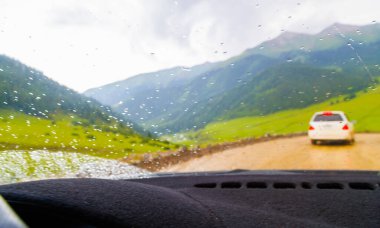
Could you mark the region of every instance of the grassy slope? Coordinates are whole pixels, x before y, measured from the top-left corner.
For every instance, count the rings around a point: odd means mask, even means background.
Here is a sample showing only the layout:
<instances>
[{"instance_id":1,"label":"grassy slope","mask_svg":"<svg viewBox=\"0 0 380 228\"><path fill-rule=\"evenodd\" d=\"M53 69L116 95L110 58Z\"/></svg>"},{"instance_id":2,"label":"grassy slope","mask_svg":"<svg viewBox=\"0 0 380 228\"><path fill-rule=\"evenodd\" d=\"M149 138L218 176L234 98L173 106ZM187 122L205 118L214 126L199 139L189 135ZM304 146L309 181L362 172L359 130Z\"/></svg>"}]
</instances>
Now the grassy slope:
<instances>
[{"instance_id":1,"label":"grassy slope","mask_svg":"<svg viewBox=\"0 0 380 228\"><path fill-rule=\"evenodd\" d=\"M273 114L261 117L251 117L239 118L228 121L211 123L201 130L194 132L185 133L184 136L186 140L181 142L189 145L199 144L204 145L229 141L233 141L244 138L253 137L259 137L268 134L286 134L300 132L306 132L308 127L308 123L313 113L317 111L326 110L341 110L345 112L351 120L357 120L355 128L357 132L380 132L380 86L368 92L363 92L357 93L357 97L348 101L343 101L343 97L334 98L328 101L310 106L306 108L283 111ZM175 140L172 136L169 139Z\"/></svg>"},{"instance_id":2,"label":"grassy slope","mask_svg":"<svg viewBox=\"0 0 380 228\"><path fill-rule=\"evenodd\" d=\"M107 158L120 158L131 154L161 151L169 149L173 149L178 146L166 142L162 142L148 138L143 138L139 135L135 134L121 134L112 132L112 125L107 126L108 130L99 130L90 125L89 126L76 124L73 122L86 122L78 117L72 118L66 115L57 115L54 117L55 121L40 118L9 110L0 110L0 150L15 149L44 149L55 150L74 151Z\"/></svg>"}]
</instances>

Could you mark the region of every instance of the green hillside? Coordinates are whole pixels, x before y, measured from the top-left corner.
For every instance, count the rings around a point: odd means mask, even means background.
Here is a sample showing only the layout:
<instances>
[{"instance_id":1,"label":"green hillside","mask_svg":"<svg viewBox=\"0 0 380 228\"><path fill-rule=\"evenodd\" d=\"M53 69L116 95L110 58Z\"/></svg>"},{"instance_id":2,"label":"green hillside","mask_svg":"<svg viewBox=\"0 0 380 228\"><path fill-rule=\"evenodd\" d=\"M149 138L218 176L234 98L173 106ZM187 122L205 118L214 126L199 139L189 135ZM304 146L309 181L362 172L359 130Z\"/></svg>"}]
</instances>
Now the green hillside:
<instances>
[{"instance_id":1,"label":"green hillside","mask_svg":"<svg viewBox=\"0 0 380 228\"><path fill-rule=\"evenodd\" d=\"M60 114L55 115L53 120L37 117L35 117L11 110L0 110L0 150L20 149L25 150L47 149L53 151L74 151L101 157L110 158L121 158L133 153L143 153L161 151L175 148L178 146L150 138L128 132L123 132L123 128L116 122L108 124L89 125L86 119L75 116L69 116Z\"/></svg>"},{"instance_id":2,"label":"green hillside","mask_svg":"<svg viewBox=\"0 0 380 228\"><path fill-rule=\"evenodd\" d=\"M223 94L213 97L205 102L201 102L189 108L189 112L183 112L177 117L166 123L171 129L179 130L184 127L190 128L193 126L202 127L204 122L208 123L221 120L233 119L239 117L265 115L282 110L307 107L318 102L322 102L338 95L353 96L354 93L364 88L370 84L371 80L366 74L366 72L358 67L354 70L336 67L332 68L328 68L314 67L306 64L294 63L286 63L271 68L259 74L250 81Z\"/></svg>"},{"instance_id":3,"label":"green hillside","mask_svg":"<svg viewBox=\"0 0 380 228\"><path fill-rule=\"evenodd\" d=\"M351 120L357 121L354 129L358 132L380 132L380 86L368 90L357 93L355 98L348 100L348 97L340 96L319 104L312 105L306 108L278 112L267 116L247 117L224 121L217 122L209 124L204 128L198 131L194 131L182 134L178 134L165 138L175 141L188 144L199 145L204 145L229 141L234 141L245 138L254 137L260 137L269 134L286 134L303 132L307 131L309 121L314 112L325 110L340 110L345 112Z\"/></svg>"},{"instance_id":4,"label":"green hillside","mask_svg":"<svg viewBox=\"0 0 380 228\"><path fill-rule=\"evenodd\" d=\"M132 153L143 153L173 149L178 146L152 138L149 133L141 134L142 130L135 124L127 120L121 115L112 111L110 107L104 106L95 100L84 96L48 78L41 72L25 65L18 61L5 56L0 55L0 150L19 149L40 149L73 151L111 158L117 158L124 157Z\"/></svg>"}]
</instances>

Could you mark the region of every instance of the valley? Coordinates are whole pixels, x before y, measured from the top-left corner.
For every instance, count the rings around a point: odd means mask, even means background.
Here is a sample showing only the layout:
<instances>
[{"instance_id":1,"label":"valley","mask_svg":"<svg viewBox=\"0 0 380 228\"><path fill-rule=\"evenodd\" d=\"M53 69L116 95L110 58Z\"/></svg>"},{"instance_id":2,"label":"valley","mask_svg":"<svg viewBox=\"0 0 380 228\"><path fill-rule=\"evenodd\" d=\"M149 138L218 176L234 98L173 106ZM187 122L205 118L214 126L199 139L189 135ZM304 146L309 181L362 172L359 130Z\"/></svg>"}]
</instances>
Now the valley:
<instances>
[{"instance_id":1,"label":"valley","mask_svg":"<svg viewBox=\"0 0 380 228\"><path fill-rule=\"evenodd\" d=\"M374 85L379 81L375 78L380 74L380 59L378 54L380 50L380 25L376 23L362 26L346 25L336 23L315 34L305 34L286 32L253 48L247 50L241 54L221 62L207 63L191 67L178 67L134 76L123 80L87 90L84 94L95 99L140 125L141 127L158 135L164 135L201 129L208 124L215 122L232 120L236 118L269 115L280 111L304 108L340 96L352 97L356 93Z\"/></svg>"},{"instance_id":2,"label":"valley","mask_svg":"<svg viewBox=\"0 0 380 228\"><path fill-rule=\"evenodd\" d=\"M380 48L380 25L376 23L363 26L334 24L314 35L286 32L236 56L220 62L209 62L191 67L179 66L154 72L141 74L96 88L90 89L81 94L50 79L42 72L4 55L0 55L0 154L8 160L7 153L21 151L26 154L43 151L42 155L67 153L68 164L77 158L72 153L92 157L88 161L96 163L97 159L116 160L133 164L148 163L165 156L175 157L181 150L196 152L198 148L219 147L224 149L214 154L181 163L181 158L177 158L176 164L166 170L191 171L190 167L198 166L207 169L224 168L211 165L223 158L225 149L227 154L237 153L236 159L242 159L239 154L246 150L244 146L230 150L222 146L236 142L271 137L305 133L311 116L314 112L324 110L343 110L355 123L356 132L362 133L380 133L380 59L378 55ZM274 154L282 151L275 137L272 143L268 142L266 149ZM293 142L305 146L307 140L302 136ZM280 166L254 166L250 168L287 168ZM359 148L367 134L359 134ZM60 170L58 163L50 168ZM27 162L36 163L27 156ZM257 148L255 142L251 148ZM374 134L370 138L379 136Z\"/></svg>"}]
</instances>

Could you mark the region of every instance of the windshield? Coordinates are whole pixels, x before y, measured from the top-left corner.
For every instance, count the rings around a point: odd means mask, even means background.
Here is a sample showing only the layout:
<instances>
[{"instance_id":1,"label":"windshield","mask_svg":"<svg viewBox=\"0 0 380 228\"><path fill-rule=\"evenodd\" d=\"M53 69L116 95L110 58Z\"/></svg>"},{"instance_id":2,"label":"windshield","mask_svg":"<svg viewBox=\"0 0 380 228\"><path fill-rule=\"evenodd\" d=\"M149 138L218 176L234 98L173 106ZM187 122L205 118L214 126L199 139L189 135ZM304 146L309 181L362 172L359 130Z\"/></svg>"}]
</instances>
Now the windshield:
<instances>
[{"instance_id":1,"label":"windshield","mask_svg":"<svg viewBox=\"0 0 380 228\"><path fill-rule=\"evenodd\" d=\"M343 121L343 119L341 115L339 114L332 114L328 115L324 114L319 114L318 116L317 114L313 120L315 122L320 122L333 121L331 122L338 121Z\"/></svg>"},{"instance_id":2,"label":"windshield","mask_svg":"<svg viewBox=\"0 0 380 228\"><path fill-rule=\"evenodd\" d=\"M62 1L58 0L0 0L0 184L52 178L87 177L123 179L149 177L156 173L175 172L227 171L236 169L259 170L380 170L380 94L379 90L380 64L380 28L379 3L372 1L315 1L307 0L287 1L207 0L203 1L171 0ZM317 113L327 112L333 110L349 115L352 121L334 124L312 125L309 120ZM318 114L313 121L343 121L340 114Z\"/></svg>"}]
</instances>

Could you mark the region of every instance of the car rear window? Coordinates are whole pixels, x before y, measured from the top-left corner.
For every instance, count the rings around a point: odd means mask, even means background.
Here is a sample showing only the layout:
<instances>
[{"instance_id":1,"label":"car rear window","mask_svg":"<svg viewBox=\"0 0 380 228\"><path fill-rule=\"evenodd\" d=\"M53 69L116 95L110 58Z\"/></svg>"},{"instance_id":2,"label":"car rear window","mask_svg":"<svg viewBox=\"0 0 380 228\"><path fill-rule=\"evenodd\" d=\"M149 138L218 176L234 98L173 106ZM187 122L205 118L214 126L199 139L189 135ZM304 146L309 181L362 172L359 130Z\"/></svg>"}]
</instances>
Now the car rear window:
<instances>
[{"instance_id":1,"label":"car rear window","mask_svg":"<svg viewBox=\"0 0 380 228\"><path fill-rule=\"evenodd\" d=\"M320 115L316 115L313 121L315 122L332 121L343 121L343 119L341 115L339 114L333 114L329 115L319 114Z\"/></svg>"}]
</instances>

